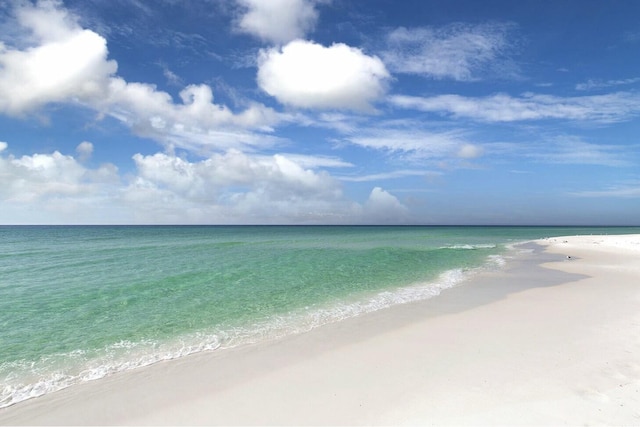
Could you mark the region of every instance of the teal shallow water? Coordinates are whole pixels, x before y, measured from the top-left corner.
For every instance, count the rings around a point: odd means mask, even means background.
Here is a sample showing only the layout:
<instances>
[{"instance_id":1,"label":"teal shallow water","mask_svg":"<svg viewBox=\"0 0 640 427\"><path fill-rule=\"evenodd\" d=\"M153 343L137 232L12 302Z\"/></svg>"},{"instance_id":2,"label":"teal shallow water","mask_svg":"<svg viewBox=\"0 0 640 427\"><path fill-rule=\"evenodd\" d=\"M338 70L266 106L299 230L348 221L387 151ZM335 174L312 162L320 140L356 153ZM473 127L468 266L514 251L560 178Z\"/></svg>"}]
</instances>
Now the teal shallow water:
<instances>
[{"instance_id":1,"label":"teal shallow water","mask_svg":"<svg viewBox=\"0 0 640 427\"><path fill-rule=\"evenodd\" d=\"M578 234L616 234L640 232L637 228L423 227L292 227L254 226L234 227L182 226L6 227L0 229L0 407L77 383L194 352L223 348L283 336L391 305L432 297L484 268L499 268L510 243L555 235Z\"/></svg>"}]
</instances>

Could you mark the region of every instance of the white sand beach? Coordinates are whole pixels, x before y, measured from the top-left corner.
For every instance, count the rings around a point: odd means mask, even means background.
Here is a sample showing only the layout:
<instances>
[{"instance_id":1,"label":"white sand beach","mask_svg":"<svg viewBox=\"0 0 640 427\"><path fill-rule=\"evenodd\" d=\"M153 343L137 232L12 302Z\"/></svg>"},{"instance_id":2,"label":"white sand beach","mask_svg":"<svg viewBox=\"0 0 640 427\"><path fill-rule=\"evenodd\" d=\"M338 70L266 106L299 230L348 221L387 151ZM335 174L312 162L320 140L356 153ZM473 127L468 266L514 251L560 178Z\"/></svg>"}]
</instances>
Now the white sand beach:
<instances>
[{"instance_id":1,"label":"white sand beach","mask_svg":"<svg viewBox=\"0 0 640 427\"><path fill-rule=\"evenodd\" d=\"M504 271L483 274L430 300L403 305L318 328L310 332L267 343L185 357L73 387L0 410L0 424L27 425L151 425L395 425L406 424L429 425L556 425L561 424L640 425L640 235L616 236L575 236L552 238L536 242L544 248L516 257Z\"/></svg>"}]
</instances>

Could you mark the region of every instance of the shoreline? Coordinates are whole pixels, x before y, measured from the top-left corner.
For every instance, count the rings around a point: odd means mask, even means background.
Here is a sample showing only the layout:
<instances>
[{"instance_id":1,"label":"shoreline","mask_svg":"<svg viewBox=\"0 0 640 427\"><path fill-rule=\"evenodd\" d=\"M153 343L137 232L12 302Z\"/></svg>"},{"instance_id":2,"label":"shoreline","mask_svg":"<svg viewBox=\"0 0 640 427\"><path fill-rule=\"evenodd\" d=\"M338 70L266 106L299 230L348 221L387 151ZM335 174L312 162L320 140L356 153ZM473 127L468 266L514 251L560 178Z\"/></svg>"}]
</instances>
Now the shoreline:
<instances>
[{"instance_id":1,"label":"shoreline","mask_svg":"<svg viewBox=\"0 0 640 427\"><path fill-rule=\"evenodd\" d=\"M187 356L75 386L0 409L0 424L357 424L519 424L640 423L640 403L640 365L632 358L640 349L640 286L640 268L634 265L640 257L640 235L617 236L570 236L536 241L540 248L512 259L502 271L481 274L430 299L395 306L270 342Z\"/></svg>"},{"instance_id":2,"label":"shoreline","mask_svg":"<svg viewBox=\"0 0 640 427\"><path fill-rule=\"evenodd\" d=\"M64 368L56 372L51 372L49 378L23 387L16 380L4 390L3 399L12 384L21 394L9 396L12 401L2 400L0 410L31 399L89 382L147 367L154 364L178 359L200 353L208 353L212 351L226 351L232 348L250 345L256 345L307 332L320 327L395 306L424 300L438 296L442 291L457 286L482 272L498 269L505 263L504 253L486 256L483 264L464 268L454 268L441 272L438 276L413 282L387 290L370 291L368 294L320 305L311 310L295 310L279 316L227 329L221 329L199 335L186 335L174 339L173 343L154 342L158 347L144 349L136 356L128 353L129 358L118 357L102 358L103 365L89 362L83 367L74 366L69 371ZM499 248L498 244L443 245L437 249L473 250L489 248L494 249ZM503 245L503 250L513 251L512 245ZM73 358L73 352L61 355ZM112 344L108 347L118 347Z\"/></svg>"}]
</instances>

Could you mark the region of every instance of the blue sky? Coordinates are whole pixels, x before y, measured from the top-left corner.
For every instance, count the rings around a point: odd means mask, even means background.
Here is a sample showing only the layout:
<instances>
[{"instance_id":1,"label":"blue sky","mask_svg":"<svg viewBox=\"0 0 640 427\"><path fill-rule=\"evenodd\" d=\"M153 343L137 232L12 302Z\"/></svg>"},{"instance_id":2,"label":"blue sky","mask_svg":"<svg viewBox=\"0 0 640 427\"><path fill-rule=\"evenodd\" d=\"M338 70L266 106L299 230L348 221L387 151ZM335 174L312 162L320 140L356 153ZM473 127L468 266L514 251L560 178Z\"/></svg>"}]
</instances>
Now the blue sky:
<instances>
[{"instance_id":1,"label":"blue sky","mask_svg":"<svg viewBox=\"0 0 640 427\"><path fill-rule=\"evenodd\" d=\"M9 224L139 224L423 224L640 225L640 1L316 0L69 0L65 1L10 1L0 4L0 223Z\"/></svg>"}]
</instances>

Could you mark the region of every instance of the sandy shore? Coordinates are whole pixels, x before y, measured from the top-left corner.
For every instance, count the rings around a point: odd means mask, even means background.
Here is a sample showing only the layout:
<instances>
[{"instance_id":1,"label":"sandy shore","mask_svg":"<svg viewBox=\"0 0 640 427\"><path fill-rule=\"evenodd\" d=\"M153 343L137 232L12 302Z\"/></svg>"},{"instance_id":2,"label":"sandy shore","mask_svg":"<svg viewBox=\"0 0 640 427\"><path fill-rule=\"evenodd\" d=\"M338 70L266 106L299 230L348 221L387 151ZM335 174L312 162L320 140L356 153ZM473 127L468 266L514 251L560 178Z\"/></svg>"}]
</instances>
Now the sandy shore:
<instances>
[{"instance_id":1,"label":"sandy shore","mask_svg":"<svg viewBox=\"0 0 640 427\"><path fill-rule=\"evenodd\" d=\"M640 235L626 236L584 236L553 238L538 242L537 248L515 258L503 272L483 274L430 300L396 307L323 327L307 333L264 344L192 356L76 386L0 410L0 424L155 424L276 424L280 425L429 424L556 424L640 425Z\"/></svg>"}]
</instances>

